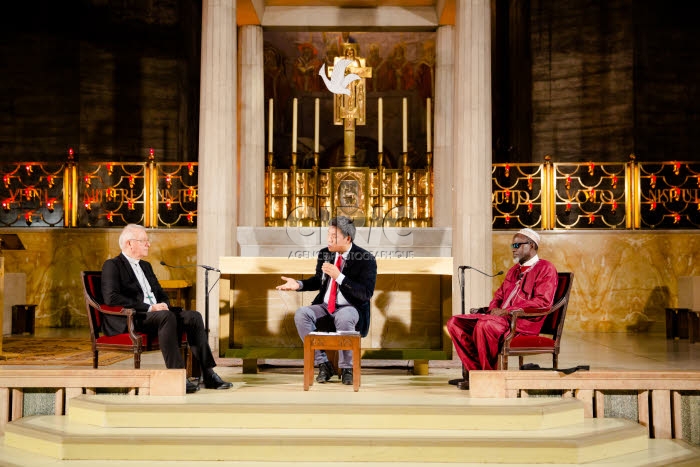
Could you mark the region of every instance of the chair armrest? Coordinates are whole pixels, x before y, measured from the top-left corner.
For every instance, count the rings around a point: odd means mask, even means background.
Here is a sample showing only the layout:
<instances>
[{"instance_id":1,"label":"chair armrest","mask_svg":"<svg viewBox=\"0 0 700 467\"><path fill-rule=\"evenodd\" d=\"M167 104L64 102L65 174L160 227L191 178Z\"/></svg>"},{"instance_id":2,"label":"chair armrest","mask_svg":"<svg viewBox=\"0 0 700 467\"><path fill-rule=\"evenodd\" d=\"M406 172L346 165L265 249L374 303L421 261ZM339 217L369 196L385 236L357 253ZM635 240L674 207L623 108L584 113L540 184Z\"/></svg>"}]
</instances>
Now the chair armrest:
<instances>
[{"instance_id":1,"label":"chair armrest","mask_svg":"<svg viewBox=\"0 0 700 467\"><path fill-rule=\"evenodd\" d=\"M119 306L111 306L102 304L98 304L96 308L101 313L119 316L125 316L137 314L135 310L131 308L127 308Z\"/></svg>"},{"instance_id":2,"label":"chair armrest","mask_svg":"<svg viewBox=\"0 0 700 467\"><path fill-rule=\"evenodd\" d=\"M558 310L564 306L566 302L566 297L562 297L559 302L558 302L548 309L535 308L517 309L511 310L510 315L511 315L510 330L509 334L505 340L508 345L515 335L516 326L518 318L523 316L526 317L536 317L548 315Z\"/></svg>"},{"instance_id":3,"label":"chair armrest","mask_svg":"<svg viewBox=\"0 0 700 467\"><path fill-rule=\"evenodd\" d=\"M134 345L138 345L140 347L142 344L142 337L136 333L134 319L137 313L135 309L117 306L112 306L101 304L97 306L98 312L115 316L120 316L127 319L127 331Z\"/></svg>"}]
</instances>

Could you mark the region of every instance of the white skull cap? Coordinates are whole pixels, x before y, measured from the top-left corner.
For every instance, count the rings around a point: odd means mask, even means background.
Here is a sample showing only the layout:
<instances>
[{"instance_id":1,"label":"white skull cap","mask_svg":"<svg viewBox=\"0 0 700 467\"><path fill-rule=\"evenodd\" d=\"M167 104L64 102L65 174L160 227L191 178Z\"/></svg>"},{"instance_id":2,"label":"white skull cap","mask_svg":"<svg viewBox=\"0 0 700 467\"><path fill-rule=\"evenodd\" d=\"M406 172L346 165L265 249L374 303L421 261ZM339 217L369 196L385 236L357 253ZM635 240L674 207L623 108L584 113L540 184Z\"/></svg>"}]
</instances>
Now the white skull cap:
<instances>
[{"instance_id":1,"label":"white skull cap","mask_svg":"<svg viewBox=\"0 0 700 467\"><path fill-rule=\"evenodd\" d=\"M519 229L518 233L527 237L530 239L539 247L540 241L540 235L536 232L533 230L529 228L524 228L520 230Z\"/></svg>"}]
</instances>

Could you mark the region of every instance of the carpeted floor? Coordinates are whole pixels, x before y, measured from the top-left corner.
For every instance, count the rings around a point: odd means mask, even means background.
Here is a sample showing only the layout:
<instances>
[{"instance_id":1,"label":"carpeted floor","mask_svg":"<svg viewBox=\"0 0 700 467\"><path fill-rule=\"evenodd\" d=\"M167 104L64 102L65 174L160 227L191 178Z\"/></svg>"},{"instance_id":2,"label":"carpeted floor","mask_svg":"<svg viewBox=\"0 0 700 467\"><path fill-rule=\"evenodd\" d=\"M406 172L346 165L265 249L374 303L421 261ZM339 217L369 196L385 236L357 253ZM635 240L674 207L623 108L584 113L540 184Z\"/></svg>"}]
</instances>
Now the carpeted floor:
<instances>
[{"instance_id":1,"label":"carpeted floor","mask_svg":"<svg viewBox=\"0 0 700 467\"><path fill-rule=\"evenodd\" d=\"M55 365L78 366L92 366L93 355L89 336L85 338L66 338L21 336L3 337L2 351L8 360L0 360L0 365ZM108 365L134 357L132 353L108 352L100 351L99 356L99 366Z\"/></svg>"}]
</instances>

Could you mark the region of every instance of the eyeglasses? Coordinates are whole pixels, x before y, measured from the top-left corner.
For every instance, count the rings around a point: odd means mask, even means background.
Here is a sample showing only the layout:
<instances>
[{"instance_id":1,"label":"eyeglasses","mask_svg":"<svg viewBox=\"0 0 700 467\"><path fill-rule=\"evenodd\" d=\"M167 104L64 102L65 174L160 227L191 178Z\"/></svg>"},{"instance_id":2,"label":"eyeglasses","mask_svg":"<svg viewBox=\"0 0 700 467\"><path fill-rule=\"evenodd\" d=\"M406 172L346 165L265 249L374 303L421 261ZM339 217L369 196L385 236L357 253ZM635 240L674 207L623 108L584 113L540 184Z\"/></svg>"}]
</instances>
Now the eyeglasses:
<instances>
[{"instance_id":1,"label":"eyeglasses","mask_svg":"<svg viewBox=\"0 0 700 467\"><path fill-rule=\"evenodd\" d=\"M521 248L519 247L525 244L529 244L533 242L518 242L516 243L512 243L511 246L512 249L516 249Z\"/></svg>"}]
</instances>

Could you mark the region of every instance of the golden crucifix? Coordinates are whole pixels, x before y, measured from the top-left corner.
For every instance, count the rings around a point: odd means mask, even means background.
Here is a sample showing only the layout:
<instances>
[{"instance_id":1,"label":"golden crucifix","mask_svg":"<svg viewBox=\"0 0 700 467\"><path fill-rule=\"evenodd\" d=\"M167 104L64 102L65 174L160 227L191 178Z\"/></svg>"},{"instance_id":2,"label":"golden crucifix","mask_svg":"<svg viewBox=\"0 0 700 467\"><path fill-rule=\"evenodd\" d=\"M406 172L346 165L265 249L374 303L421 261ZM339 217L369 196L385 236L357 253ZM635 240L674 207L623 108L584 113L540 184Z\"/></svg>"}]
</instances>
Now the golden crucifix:
<instances>
[{"instance_id":1,"label":"golden crucifix","mask_svg":"<svg viewBox=\"0 0 700 467\"><path fill-rule=\"evenodd\" d=\"M372 68L365 66L365 59L357 56L357 43L344 43L343 48L343 57L334 57L334 64L343 59L350 60L354 62L345 68L345 75L352 73L358 75L361 79L352 81L349 86L350 95L334 94L334 125L344 125L344 158L342 162L344 167L355 167L357 164L355 156L355 145L356 125L366 125L366 78L372 78Z\"/></svg>"}]
</instances>

